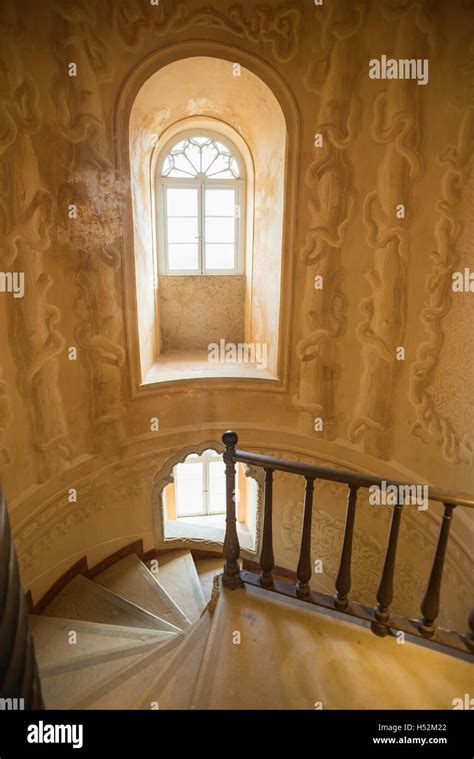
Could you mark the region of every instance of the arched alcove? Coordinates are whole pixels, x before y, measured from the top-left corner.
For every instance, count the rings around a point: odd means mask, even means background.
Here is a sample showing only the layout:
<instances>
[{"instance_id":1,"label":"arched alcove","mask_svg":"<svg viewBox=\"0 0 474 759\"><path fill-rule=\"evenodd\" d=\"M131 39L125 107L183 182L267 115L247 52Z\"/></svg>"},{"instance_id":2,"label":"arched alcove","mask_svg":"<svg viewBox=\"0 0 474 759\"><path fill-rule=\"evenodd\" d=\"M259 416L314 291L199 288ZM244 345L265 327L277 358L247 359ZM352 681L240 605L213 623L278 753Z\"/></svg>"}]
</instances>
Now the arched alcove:
<instances>
[{"instance_id":1,"label":"arched alcove","mask_svg":"<svg viewBox=\"0 0 474 759\"><path fill-rule=\"evenodd\" d=\"M215 494L218 501L218 508L211 509L212 513L197 515L194 509L186 510L194 513L180 515L176 489L177 483L178 468L192 459L196 465L209 454L215 454L215 461L220 462L223 468L222 456L223 444L212 440L185 446L168 459L155 477L152 495L152 505L155 546L195 543L218 548L223 544L225 533L225 496L223 489ZM259 468L238 464L236 470L237 529L242 550L251 554L258 554L260 550L264 483L264 473ZM203 488L208 489L210 484L198 485L193 482L193 497L199 494ZM218 516L219 520L213 519L213 515Z\"/></svg>"},{"instance_id":2,"label":"arched alcove","mask_svg":"<svg viewBox=\"0 0 474 759\"><path fill-rule=\"evenodd\" d=\"M204 379L214 381L225 378L239 382L263 381L270 388L281 388L286 379L291 281L291 245L298 134L298 115L291 97L275 73L266 63L247 53L236 57L234 50L212 43L194 43L174 46L151 57L134 72L122 91L117 110L118 161L130 176L131 196L127 201L125 226L127 327L131 364L133 394L152 391L161 382ZM259 366L234 365L226 357L217 367L207 362L208 356L184 356L183 366L178 368L162 348L160 314L159 227L159 216L153 182L154 166L164 142L190 128L212 130L233 143L242 156L246 169L245 238L242 342L236 347L245 360L260 357ZM236 297L226 298L225 288L220 301L215 299L217 323L226 325L240 306ZM182 280L172 286L189 289L190 283ZM214 344L228 341L225 333ZM240 67L237 72L233 61L241 59ZM207 290L216 284L208 277Z\"/></svg>"}]
</instances>

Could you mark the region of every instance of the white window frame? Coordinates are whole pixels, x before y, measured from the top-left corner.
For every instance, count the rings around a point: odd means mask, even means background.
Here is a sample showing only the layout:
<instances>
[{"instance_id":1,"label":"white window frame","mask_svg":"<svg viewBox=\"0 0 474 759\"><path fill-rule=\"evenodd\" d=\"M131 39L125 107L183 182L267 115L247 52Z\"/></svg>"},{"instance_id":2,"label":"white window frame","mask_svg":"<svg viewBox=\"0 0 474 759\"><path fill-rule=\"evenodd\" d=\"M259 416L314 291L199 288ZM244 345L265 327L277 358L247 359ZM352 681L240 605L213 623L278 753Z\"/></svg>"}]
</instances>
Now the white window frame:
<instances>
[{"instance_id":1,"label":"white window frame","mask_svg":"<svg viewBox=\"0 0 474 759\"><path fill-rule=\"evenodd\" d=\"M156 163L155 182L155 205L156 211L159 273L163 275L176 276L203 275L207 276L244 274L245 267L246 195L246 184L244 163L237 148L228 140L218 133L207 130L194 129L178 134L164 146ZM195 177L181 177L177 178L161 176L162 166L167 155L174 145L191 136L208 136L226 145L233 154L239 166L240 178L232 179L211 179L199 174ZM198 192L198 268L189 270L170 270L168 258L166 189L196 188ZM235 215L235 246L234 267L230 269L208 269L204 266L205 258L205 189L225 189L231 187L235 189L235 208L239 210Z\"/></svg>"},{"instance_id":2,"label":"white window frame","mask_svg":"<svg viewBox=\"0 0 474 759\"><path fill-rule=\"evenodd\" d=\"M185 519L190 517L205 516L216 516L226 514L226 505L224 502L222 511L211 511L209 505L209 463L214 463L218 461L222 461L222 456L204 453L198 454L198 458L187 460L181 463L203 466L203 490L202 494L203 504L203 510L197 512L180 515L178 509L179 497L178 493L179 489L179 478L177 475L177 471L173 473L175 487L176 519Z\"/></svg>"}]
</instances>

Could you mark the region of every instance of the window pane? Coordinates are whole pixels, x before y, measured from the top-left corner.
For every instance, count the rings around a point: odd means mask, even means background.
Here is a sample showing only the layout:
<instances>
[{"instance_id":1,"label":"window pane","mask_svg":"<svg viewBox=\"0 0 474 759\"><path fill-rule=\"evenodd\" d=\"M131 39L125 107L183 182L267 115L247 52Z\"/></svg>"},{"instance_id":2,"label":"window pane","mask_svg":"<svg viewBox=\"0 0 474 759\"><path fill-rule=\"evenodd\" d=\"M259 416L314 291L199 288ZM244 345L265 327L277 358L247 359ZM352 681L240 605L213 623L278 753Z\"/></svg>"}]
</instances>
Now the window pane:
<instances>
[{"instance_id":1,"label":"window pane","mask_svg":"<svg viewBox=\"0 0 474 759\"><path fill-rule=\"evenodd\" d=\"M196 173L201 172L201 151L199 146L195 145L190 142L187 147L185 153L186 157L191 163L194 168Z\"/></svg>"},{"instance_id":2,"label":"window pane","mask_svg":"<svg viewBox=\"0 0 474 759\"><path fill-rule=\"evenodd\" d=\"M220 216L235 217L236 194L233 189L206 189L205 194L205 208L207 216Z\"/></svg>"},{"instance_id":3,"label":"window pane","mask_svg":"<svg viewBox=\"0 0 474 759\"><path fill-rule=\"evenodd\" d=\"M202 146L202 172L206 173L211 165L218 155L218 153L213 143Z\"/></svg>"},{"instance_id":4,"label":"window pane","mask_svg":"<svg viewBox=\"0 0 474 759\"><path fill-rule=\"evenodd\" d=\"M197 218L192 218L186 217L180 218L178 217L168 218L167 233L168 231L168 243L196 243L198 235L198 223Z\"/></svg>"},{"instance_id":5,"label":"window pane","mask_svg":"<svg viewBox=\"0 0 474 759\"><path fill-rule=\"evenodd\" d=\"M235 217L206 217L205 232L206 243L233 243L235 239Z\"/></svg>"},{"instance_id":6,"label":"window pane","mask_svg":"<svg viewBox=\"0 0 474 759\"><path fill-rule=\"evenodd\" d=\"M207 176L212 177L212 175L225 171L229 169L230 161L231 159L229 155L219 154L212 163L209 167L207 172ZM230 174L230 175L232 179L232 174Z\"/></svg>"},{"instance_id":7,"label":"window pane","mask_svg":"<svg viewBox=\"0 0 474 759\"><path fill-rule=\"evenodd\" d=\"M222 460L215 462L209 462L208 469L208 483L209 487L208 500L210 513L225 513L226 509L226 489L225 466ZM238 495L237 486L236 481L236 491Z\"/></svg>"},{"instance_id":8,"label":"window pane","mask_svg":"<svg viewBox=\"0 0 474 759\"><path fill-rule=\"evenodd\" d=\"M198 261L198 244L168 244L168 266L169 270L189 270L198 271L199 266Z\"/></svg>"},{"instance_id":9,"label":"window pane","mask_svg":"<svg viewBox=\"0 0 474 759\"><path fill-rule=\"evenodd\" d=\"M203 495L204 484L203 475L203 468L202 464L190 464L183 463L176 465L174 473L176 488L176 497L177 517L193 514L200 514L205 513Z\"/></svg>"},{"instance_id":10,"label":"window pane","mask_svg":"<svg viewBox=\"0 0 474 759\"><path fill-rule=\"evenodd\" d=\"M173 155L174 168L178 170L188 174L191 176L195 176L197 172L193 165L187 157L185 153Z\"/></svg>"},{"instance_id":11,"label":"window pane","mask_svg":"<svg viewBox=\"0 0 474 759\"><path fill-rule=\"evenodd\" d=\"M205 266L208 271L213 269L217 270L233 270L235 267L235 245L217 244L206 244L205 249Z\"/></svg>"},{"instance_id":12,"label":"window pane","mask_svg":"<svg viewBox=\"0 0 474 759\"><path fill-rule=\"evenodd\" d=\"M167 201L167 216L198 216L198 192L197 188L189 188L184 189L178 188L169 188L166 195Z\"/></svg>"}]
</instances>

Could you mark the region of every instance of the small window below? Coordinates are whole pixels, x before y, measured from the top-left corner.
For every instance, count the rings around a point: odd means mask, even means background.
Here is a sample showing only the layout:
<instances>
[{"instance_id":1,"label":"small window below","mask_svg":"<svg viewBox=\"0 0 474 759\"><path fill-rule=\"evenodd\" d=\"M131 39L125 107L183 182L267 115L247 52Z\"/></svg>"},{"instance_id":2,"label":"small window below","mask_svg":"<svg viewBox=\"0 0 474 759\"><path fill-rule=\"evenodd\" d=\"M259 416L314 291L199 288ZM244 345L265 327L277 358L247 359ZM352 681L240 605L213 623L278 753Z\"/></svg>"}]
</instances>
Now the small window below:
<instances>
[{"instance_id":1,"label":"small window below","mask_svg":"<svg viewBox=\"0 0 474 759\"><path fill-rule=\"evenodd\" d=\"M204 540L223 544L225 533L226 501L226 486L225 467L221 454L213 449L207 449L200 453L190 453L181 461L173 466L168 481L161 494L164 534L165 540L182 539ZM253 551L256 544L258 485L257 481L249 475L247 468L241 464L236 464L236 475L237 529L241 546Z\"/></svg>"},{"instance_id":2,"label":"small window below","mask_svg":"<svg viewBox=\"0 0 474 759\"><path fill-rule=\"evenodd\" d=\"M191 454L184 463L177 464L174 469L174 478L176 497L176 519L192 516L207 516L225 513L225 494L226 490L225 467L221 456L212 450L199 455Z\"/></svg>"}]
</instances>

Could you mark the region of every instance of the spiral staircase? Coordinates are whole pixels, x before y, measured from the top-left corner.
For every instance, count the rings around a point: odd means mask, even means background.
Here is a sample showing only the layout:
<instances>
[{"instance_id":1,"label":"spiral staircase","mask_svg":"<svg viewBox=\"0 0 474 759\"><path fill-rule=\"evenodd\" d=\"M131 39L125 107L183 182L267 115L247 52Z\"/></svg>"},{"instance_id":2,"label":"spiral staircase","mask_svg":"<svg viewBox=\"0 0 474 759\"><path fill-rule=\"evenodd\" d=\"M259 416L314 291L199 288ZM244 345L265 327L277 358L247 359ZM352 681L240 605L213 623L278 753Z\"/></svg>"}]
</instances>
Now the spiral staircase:
<instances>
[{"instance_id":1,"label":"spiral staircase","mask_svg":"<svg viewBox=\"0 0 474 759\"><path fill-rule=\"evenodd\" d=\"M372 709L451 709L453 699L463 695L470 680L469 662L408 641L401 646L395 637L381 639L373 635L365 625L343 621L337 613L309 611L301 600L276 598L261 588L246 585L234 591L222 586L222 559L193 559L189 550L165 552L147 567L136 554L127 555L91 580L78 574L52 601L41 615L29 615L46 709Z\"/></svg>"}]
</instances>

